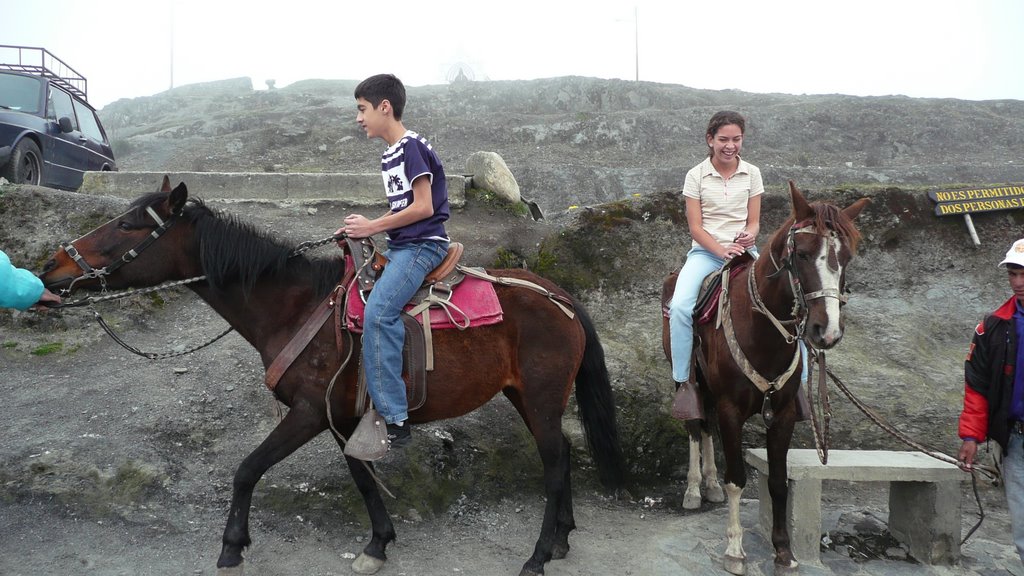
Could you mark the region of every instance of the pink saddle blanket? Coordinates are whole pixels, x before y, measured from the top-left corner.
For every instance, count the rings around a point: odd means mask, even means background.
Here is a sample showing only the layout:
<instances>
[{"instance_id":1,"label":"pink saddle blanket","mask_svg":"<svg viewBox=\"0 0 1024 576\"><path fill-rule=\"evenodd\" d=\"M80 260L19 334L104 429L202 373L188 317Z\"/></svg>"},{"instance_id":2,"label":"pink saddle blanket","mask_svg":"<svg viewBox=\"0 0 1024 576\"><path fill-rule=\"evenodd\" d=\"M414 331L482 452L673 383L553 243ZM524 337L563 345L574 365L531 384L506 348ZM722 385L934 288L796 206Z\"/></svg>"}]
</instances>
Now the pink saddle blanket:
<instances>
[{"instance_id":1,"label":"pink saddle blanket","mask_svg":"<svg viewBox=\"0 0 1024 576\"><path fill-rule=\"evenodd\" d=\"M503 312L494 287L493 283L467 275L454 289L450 301L454 307L449 307L451 317L440 307L430 307L429 312L432 330L465 327L468 319L469 328L500 323L503 319ZM346 316L348 329L356 333L362 333L365 305L359 294L357 283L353 282L349 290ZM412 309L416 304L408 304L405 309ZM422 317L417 315L416 319L422 323Z\"/></svg>"}]
</instances>

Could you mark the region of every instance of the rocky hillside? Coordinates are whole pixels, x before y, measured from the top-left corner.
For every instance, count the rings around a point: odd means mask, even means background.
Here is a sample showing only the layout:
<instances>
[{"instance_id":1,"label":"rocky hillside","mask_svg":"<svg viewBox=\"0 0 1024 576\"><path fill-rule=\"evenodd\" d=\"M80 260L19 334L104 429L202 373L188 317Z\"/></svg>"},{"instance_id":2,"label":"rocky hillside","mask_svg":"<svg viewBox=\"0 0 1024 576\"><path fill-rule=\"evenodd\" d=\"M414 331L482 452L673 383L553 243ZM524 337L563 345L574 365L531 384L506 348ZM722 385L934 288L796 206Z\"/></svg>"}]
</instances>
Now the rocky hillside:
<instances>
[{"instance_id":1,"label":"rocky hillside","mask_svg":"<svg viewBox=\"0 0 1024 576\"><path fill-rule=\"evenodd\" d=\"M1007 295L1005 275L995 268L1005 248L1024 231L1024 211L989 213L974 217L983 244L974 248L959 217L935 217L923 189L962 183L1024 182L1017 163L1024 150L1024 101L975 102L834 96L806 97L701 91L678 86L565 78L530 82L493 82L410 89L409 125L432 135L453 174L474 150L497 150L517 175L526 196L540 202L552 217L537 223L471 196L450 221L452 234L466 244L470 264L506 267L528 267L580 295L598 324L618 398L623 437L637 482L659 485L681 482L686 457L682 427L666 415L672 387L660 343L660 281L680 264L690 242L677 195L682 172L703 155L702 134L708 116L717 108L737 108L751 117L746 155L764 167L770 190L764 202L761 244L790 212L782 178L794 177L811 197L845 206L865 194L874 200L858 222L865 236L850 272L851 301L847 308L847 336L828 360L835 372L868 402L916 438L929 440L945 451L956 449L955 424L962 392L962 360L973 324ZM247 79L180 88L154 97L118 101L101 110L126 170L305 171L367 172L375 165L379 146L365 141L353 122L350 81L308 81L274 91L253 91ZM18 187L0 189L0 245L20 265L39 268L60 240L79 235L123 208L124 200ZM60 360L75 374L97 346L108 346L88 315L69 311L44 317L0 311L5 355L30 371L36 369L32 349L58 341ZM339 207L234 203L225 207L298 241L319 238L334 228ZM167 339L150 318L193 318L201 309L188 297L171 296L122 308L124 328L160 347ZM833 437L837 448L904 448L867 421L848 401L833 399ZM257 395L259 376L244 345L219 353L251 369L236 385ZM220 319L201 317L174 333L189 343L219 329ZM507 419L507 411L450 423L470 436L492 418ZM497 443L523 447L524 458L532 457L525 438L502 436ZM746 428L750 445L758 445L764 426L754 422ZM811 446L807 428L800 429L796 446ZM197 377L210 365L196 356Z\"/></svg>"},{"instance_id":2,"label":"rocky hillside","mask_svg":"<svg viewBox=\"0 0 1024 576\"><path fill-rule=\"evenodd\" d=\"M808 189L869 184L949 186L961 183L1024 182L1024 102L1016 100L984 101L831 95L785 95L691 89L685 86L576 77L528 81L472 82L410 88L405 124L431 138L451 173L463 172L468 155L481 150L498 152L516 175L524 194L552 214L572 205L587 205L681 187L684 172L704 156L703 135L709 116L719 109L736 109L749 117L745 157L762 168L768 186L781 188L790 177ZM249 78L180 87L154 96L114 102L99 111L114 144L121 170L336 172L373 172L380 143L367 143L354 121L353 80L307 80L274 90L254 90Z\"/></svg>"}]
</instances>

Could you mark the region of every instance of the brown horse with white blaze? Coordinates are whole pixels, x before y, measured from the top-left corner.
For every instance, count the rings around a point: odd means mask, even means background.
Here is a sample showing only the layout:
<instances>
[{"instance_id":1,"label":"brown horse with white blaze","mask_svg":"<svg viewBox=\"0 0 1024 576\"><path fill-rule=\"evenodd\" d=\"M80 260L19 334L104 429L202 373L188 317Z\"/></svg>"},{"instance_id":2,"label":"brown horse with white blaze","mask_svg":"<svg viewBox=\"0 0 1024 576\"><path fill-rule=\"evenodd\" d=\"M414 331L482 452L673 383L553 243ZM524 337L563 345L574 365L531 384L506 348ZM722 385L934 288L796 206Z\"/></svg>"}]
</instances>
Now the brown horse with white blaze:
<instances>
[{"instance_id":1,"label":"brown horse with white blaze","mask_svg":"<svg viewBox=\"0 0 1024 576\"><path fill-rule=\"evenodd\" d=\"M724 565L731 574L745 574L745 558L739 514L740 497L746 482L742 442L742 426L753 414L766 414L769 473L768 482L773 511L772 540L777 571L793 570L799 565L792 554L786 520L788 492L787 455L797 417L797 398L801 377L801 341L811 350L821 351L834 347L843 337L846 272L861 237L853 222L870 200L864 198L843 209L827 203L809 203L794 183L789 182L793 213L774 233L758 259L723 282L728 282L728 305L722 308L721 326L712 321L695 326L698 361L694 368L708 418L714 418L720 433L725 460L724 484L730 512ZM690 466L684 507L699 507L702 472L707 478L707 498L713 501L723 501L722 491L716 477L709 421L689 420L686 425L690 438ZM663 285L663 299L671 296L675 281L672 274ZM663 341L666 355L670 354L668 322L663 318ZM700 469L702 447L704 466Z\"/></svg>"},{"instance_id":2,"label":"brown horse with white blaze","mask_svg":"<svg viewBox=\"0 0 1024 576\"><path fill-rule=\"evenodd\" d=\"M546 505L540 533L532 555L521 568L521 576L543 574L545 563L569 553L568 534L575 528L570 477L570 446L562 430L562 417L574 387L584 432L602 482L612 490L623 486L625 473L617 429L614 399L601 346L593 324L582 305L551 282L523 270L493 270L492 275L529 281L543 290L501 285L494 286L504 315L501 323L464 330L437 330L433 332L434 370L427 376L429 393L423 406L409 414L413 424L456 417L475 410L502 392L517 410L536 441L543 467ZM172 189L166 176L161 191L138 197L124 213L57 251L40 277L50 289L140 288L204 275L205 279L188 285L259 352L266 369L339 282L346 264L341 256L311 260L255 226L207 207L200 199L190 199L184 183ZM241 462L234 476L233 493L217 566L219 574L241 574L243 550L250 544L249 513L254 487L267 470L334 424L339 433L349 438L359 421L356 415L358 362L344 360L359 357L359 334L352 334L352 347L343 351L337 346L334 322L327 321L276 384L274 395L291 409L260 445ZM367 507L373 535L351 568L359 574L373 574L384 565L386 547L397 535L372 474L373 466L346 455L346 462ZM566 303L575 314L565 314L550 298ZM335 386L328 386L341 367Z\"/></svg>"}]
</instances>

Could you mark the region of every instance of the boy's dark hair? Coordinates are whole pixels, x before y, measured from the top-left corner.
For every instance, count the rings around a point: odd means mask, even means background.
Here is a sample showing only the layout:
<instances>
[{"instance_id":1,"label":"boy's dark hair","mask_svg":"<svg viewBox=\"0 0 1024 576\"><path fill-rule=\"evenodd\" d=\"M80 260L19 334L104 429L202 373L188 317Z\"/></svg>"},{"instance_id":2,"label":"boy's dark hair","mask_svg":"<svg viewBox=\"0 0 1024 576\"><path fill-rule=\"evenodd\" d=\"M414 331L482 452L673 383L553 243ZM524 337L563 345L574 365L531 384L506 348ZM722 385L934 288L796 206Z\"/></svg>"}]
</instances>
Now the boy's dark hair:
<instances>
[{"instance_id":1,"label":"boy's dark hair","mask_svg":"<svg viewBox=\"0 0 1024 576\"><path fill-rule=\"evenodd\" d=\"M394 74L378 74L365 79L355 88L354 95L356 99L362 98L370 102L374 109L377 109L381 102L386 99L390 102L393 111L393 115L396 120L401 120L406 100L406 91L402 82Z\"/></svg>"}]
</instances>

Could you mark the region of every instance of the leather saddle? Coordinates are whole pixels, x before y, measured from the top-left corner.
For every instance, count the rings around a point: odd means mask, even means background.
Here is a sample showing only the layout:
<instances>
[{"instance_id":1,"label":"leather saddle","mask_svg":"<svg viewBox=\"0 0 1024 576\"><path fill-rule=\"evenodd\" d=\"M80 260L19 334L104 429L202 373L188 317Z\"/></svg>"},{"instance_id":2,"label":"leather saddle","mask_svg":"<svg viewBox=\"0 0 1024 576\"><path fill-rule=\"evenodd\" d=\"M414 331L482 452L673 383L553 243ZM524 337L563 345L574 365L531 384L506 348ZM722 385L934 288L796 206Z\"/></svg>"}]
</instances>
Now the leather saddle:
<instances>
[{"instance_id":1,"label":"leather saddle","mask_svg":"<svg viewBox=\"0 0 1024 576\"><path fill-rule=\"evenodd\" d=\"M428 349L429 327L425 328L413 315L403 312L401 316L405 329L405 338L403 346L403 379L406 385L409 412L419 408L426 402L426 371L432 368L432 352ZM417 306L437 292L450 295L455 286L465 278L458 265L464 250L463 243L452 242L445 257L439 265L425 277L423 284L408 304ZM377 250L371 238L355 239L347 238L347 252L352 256L360 297L364 300L388 262L386 256ZM361 365L359 379L362 387L364 376ZM425 321L429 323L429 315Z\"/></svg>"},{"instance_id":2,"label":"leather saddle","mask_svg":"<svg viewBox=\"0 0 1024 576\"><path fill-rule=\"evenodd\" d=\"M722 289L722 276L728 274L730 280L741 271L754 262L754 258L751 253L745 251L740 255L726 262L723 267L705 277L702 283L694 309L694 325L705 324L716 318L720 296Z\"/></svg>"}]
</instances>

